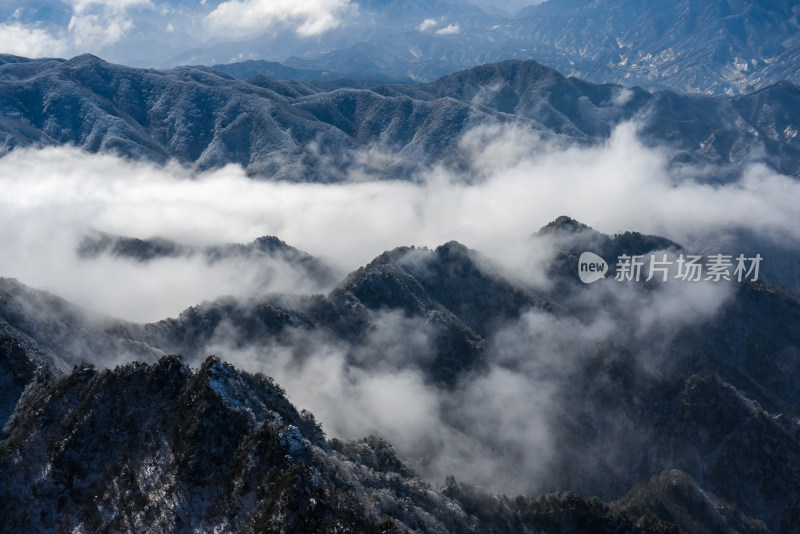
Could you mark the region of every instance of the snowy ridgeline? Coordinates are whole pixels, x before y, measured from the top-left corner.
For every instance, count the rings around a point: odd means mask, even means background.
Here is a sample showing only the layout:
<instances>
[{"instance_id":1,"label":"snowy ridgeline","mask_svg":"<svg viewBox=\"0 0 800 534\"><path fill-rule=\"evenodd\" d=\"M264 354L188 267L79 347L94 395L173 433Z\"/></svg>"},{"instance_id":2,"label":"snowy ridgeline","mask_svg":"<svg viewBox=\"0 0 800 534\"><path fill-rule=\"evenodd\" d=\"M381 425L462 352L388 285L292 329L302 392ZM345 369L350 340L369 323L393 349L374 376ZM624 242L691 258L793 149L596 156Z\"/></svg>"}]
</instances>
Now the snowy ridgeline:
<instances>
[{"instance_id":1,"label":"snowy ridgeline","mask_svg":"<svg viewBox=\"0 0 800 534\"><path fill-rule=\"evenodd\" d=\"M282 81L259 75L242 81L210 69L185 67L164 71L123 67L86 55L68 60L21 60L0 65L0 136L2 152L28 146L72 145L93 152L109 152L162 164L173 160L196 171L220 168L230 163L245 167L248 176L319 182L336 182L352 179L417 179L421 171L435 165L458 170L464 179L471 179L471 150L462 145L468 133L485 128L522 128L553 143L585 146L606 141L618 124L635 119L645 144L668 147L674 161L711 163L720 167L719 176L737 172L738 165L756 158L787 175L800 174L800 117L797 86L788 81L749 95L734 97L705 97L596 84L569 77L533 61L508 61L471 68L426 84L387 83L368 88L350 87L351 83Z\"/></svg>"}]
</instances>

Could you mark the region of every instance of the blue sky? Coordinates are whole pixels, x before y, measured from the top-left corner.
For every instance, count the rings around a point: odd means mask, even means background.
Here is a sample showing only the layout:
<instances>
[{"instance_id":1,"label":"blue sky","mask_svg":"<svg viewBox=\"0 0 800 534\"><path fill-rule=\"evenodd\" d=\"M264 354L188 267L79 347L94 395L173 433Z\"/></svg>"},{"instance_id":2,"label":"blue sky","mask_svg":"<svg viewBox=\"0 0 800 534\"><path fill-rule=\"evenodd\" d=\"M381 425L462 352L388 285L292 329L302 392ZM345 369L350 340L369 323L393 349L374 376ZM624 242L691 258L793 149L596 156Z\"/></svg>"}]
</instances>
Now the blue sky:
<instances>
[{"instance_id":1,"label":"blue sky","mask_svg":"<svg viewBox=\"0 0 800 534\"><path fill-rule=\"evenodd\" d=\"M356 0L39 0L31 2L15 2L0 0L0 52L28 57L70 57L83 53L90 53L122 63L159 63L184 51L207 46L224 41L236 41L272 33L276 36L288 33L294 38L307 39L311 45L323 51L329 34L336 29L350 31L357 26L369 26L370 22ZM526 4L535 3L529 0L508 0L498 3L475 0L484 7L515 12Z\"/></svg>"},{"instance_id":2,"label":"blue sky","mask_svg":"<svg viewBox=\"0 0 800 534\"><path fill-rule=\"evenodd\" d=\"M45 0L25 3L0 2L0 52L30 57L69 57L86 52L123 59L136 56L137 50L130 49L148 42L158 42L159 46L149 52L155 54L167 52L214 42L223 39L238 39L274 30L289 30L306 37L322 34L340 26L346 18L353 16L355 8L349 0L209 0L190 2L175 0Z\"/></svg>"}]
</instances>

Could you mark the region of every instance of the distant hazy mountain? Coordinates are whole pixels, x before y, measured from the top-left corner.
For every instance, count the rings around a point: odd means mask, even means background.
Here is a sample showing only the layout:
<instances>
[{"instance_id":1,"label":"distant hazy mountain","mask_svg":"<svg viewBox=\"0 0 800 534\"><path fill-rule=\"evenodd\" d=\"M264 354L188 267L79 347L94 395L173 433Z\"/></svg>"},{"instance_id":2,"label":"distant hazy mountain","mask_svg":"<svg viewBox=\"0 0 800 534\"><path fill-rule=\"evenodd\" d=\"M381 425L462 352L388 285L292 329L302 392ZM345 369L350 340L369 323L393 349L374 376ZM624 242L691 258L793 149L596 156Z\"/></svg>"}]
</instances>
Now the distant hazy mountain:
<instances>
[{"instance_id":1,"label":"distant hazy mountain","mask_svg":"<svg viewBox=\"0 0 800 534\"><path fill-rule=\"evenodd\" d=\"M557 245L549 290L534 290L505 276L490 260L454 242L431 250L399 247L349 275L328 295L301 297L263 296L240 300L226 298L192 307L178 317L147 325L93 319L63 301L8 280L2 282L0 317L6 324L2 344L4 383L15 385L6 396L21 395L0 443L0 469L13 490L2 498L4 529L44 527L54 522L138 525L141 517L179 517L182 525L246 525L288 517L312 531L321 524L417 524L416 513L429 513L449 531L542 530L630 528L632 522L650 532L676 525L685 532L788 532L795 526L798 496L794 482L800 466L800 382L795 363L800 337L795 326L800 315L799 294L759 282L732 283L717 312L704 321L675 320L666 309L643 331L642 319L653 306L692 308L693 293L662 293L650 283L625 287L612 279L588 287L577 280L577 253L591 249L611 260L616 254L683 253L686 249L663 238L634 233L606 236L567 218L557 219L537 235ZM531 484L545 491L568 489L585 496L597 495L613 505L569 495L499 500L450 479L437 491L414 478L382 442L325 442L313 419L290 406L279 388L266 378L240 373L217 359L204 359L207 348L250 351L251 357L271 358L267 347L283 347L300 366L315 339L344 352L352 372L368 373L377 369L421 372L443 399L457 399L491 369L513 374L534 363L537 383L546 384L550 401L544 420L557 448ZM494 477L526 476L516 455L522 453L499 431L486 434L465 416L478 408L455 403L443 405L439 426L426 429L431 437L458 436L458 451L470 462L494 461ZM66 376L54 362L103 361L106 350L117 356L127 349L148 362L99 372L83 364ZM514 343L507 328L533 319L549 326ZM607 312L618 327L584 343L579 340ZM185 502L179 515L163 516L160 503ZM175 357L158 358L178 351L200 366L195 371ZM415 511L400 511L396 500L402 493ZM50 466L41 477L27 477L26 472ZM413 465L428 469L423 458L404 458ZM551 350L558 350L558 365L550 365ZM378 508L372 491L385 495ZM423 331L430 345L414 341ZM202 486L206 499L193 499ZM393 320L391 333L380 328ZM553 348L562 335L566 345Z\"/></svg>"},{"instance_id":2,"label":"distant hazy mountain","mask_svg":"<svg viewBox=\"0 0 800 534\"><path fill-rule=\"evenodd\" d=\"M796 134L800 120L800 89L787 81L748 95L736 97L701 97L593 84L562 75L535 62L510 61L462 71L428 84L385 84L366 89L352 88L350 82L316 85L310 82L280 81L260 75L244 80L198 68L179 68L167 71L121 67L88 55L64 60L28 60L6 56L0 58L0 146L4 152L22 146L75 145L91 152L108 151L160 163L173 159L199 170L237 163L254 176L323 182L343 180L354 167L371 164L353 151L376 148L393 156L368 171L377 178L412 178L419 167L434 163L462 168L468 155L460 152L459 141L465 132L479 125L512 123L567 142L590 144L607 139L615 124L635 117L641 121L644 142L674 147L680 160L707 161L724 166L742 163L757 154L782 173L800 174L800 138Z\"/></svg>"},{"instance_id":3,"label":"distant hazy mountain","mask_svg":"<svg viewBox=\"0 0 800 534\"><path fill-rule=\"evenodd\" d=\"M716 94L744 94L785 80L800 81L800 24L795 4L787 1L714 1L684 0L667 4L649 1L601 0L572 0L537 3L519 11L513 18L494 15L472 16L472 10L461 10L452 2L387 2L382 10L371 3L362 5L365 11L374 9L376 24L386 24L388 28L348 47L282 60L288 66L331 71L347 76L410 77L419 81L431 81L448 73L485 63L513 59L533 59L564 73L598 83L619 83L682 92ZM427 19L429 27L416 25Z\"/></svg>"},{"instance_id":4,"label":"distant hazy mountain","mask_svg":"<svg viewBox=\"0 0 800 534\"><path fill-rule=\"evenodd\" d=\"M183 245L163 238L140 239L114 235L101 232L93 232L82 239L76 252L80 258L87 260L95 259L104 255L145 263L155 259L200 257L209 264L234 261L245 261L255 266L262 278L269 279L276 264L296 272L318 290L331 286L338 281L331 267L314 257L287 244L274 236L263 236L247 244L229 244L200 247Z\"/></svg>"},{"instance_id":5,"label":"distant hazy mountain","mask_svg":"<svg viewBox=\"0 0 800 534\"><path fill-rule=\"evenodd\" d=\"M298 29L315 14L285 5L247 12L257 2L185 2L161 0L116 3L37 0L21 5L17 2L0 2L0 32L21 42L9 42L1 52L23 53L23 45L43 56L75 55L87 51L126 65L168 67L190 64L220 65L253 60L269 61L260 74L301 77L310 72L331 73L343 77L430 82L446 74L487 63L513 59L534 60L565 73L597 83L617 83L682 92L716 94L744 94L784 81L800 82L800 26L796 4L786 0L755 1L751 0L682 0L666 4L648 0L576 0L537 2L515 14L459 0L383 1L363 0L320 4L318 17L329 16L326 27L307 35ZM218 28L214 22L214 12L224 3L223 11L239 11L239 17ZM260 25L250 23L251 18L260 20Z\"/></svg>"},{"instance_id":6,"label":"distant hazy mountain","mask_svg":"<svg viewBox=\"0 0 800 534\"><path fill-rule=\"evenodd\" d=\"M277 80L285 80L289 79L301 81L306 81L310 80L323 81L327 79L338 79L343 77L335 73L314 69L304 69L288 67L280 63L261 60L250 60L246 61L220 65L215 65L211 67L213 70L225 73L238 79L245 79L261 75Z\"/></svg>"},{"instance_id":7,"label":"distant hazy mountain","mask_svg":"<svg viewBox=\"0 0 800 534\"><path fill-rule=\"evenodd\" d=\"M556 2L546 2L521 10L507 28L511 34L552 48L564 55L563 61L551 65L562 69L565 61L577 60L583 62L575 70L576 75L596 80L593 67L615 69L622 78L601 78L608 81L626 79L645 84L663 85L678 89L718 94L743 93L785 80L797 80L800 73L800 25L796 3L788 0L716 0L712 1L682 0L666 4L652 1L603 0L597 1L568 0Z\"/></svg>"}]
</instances>

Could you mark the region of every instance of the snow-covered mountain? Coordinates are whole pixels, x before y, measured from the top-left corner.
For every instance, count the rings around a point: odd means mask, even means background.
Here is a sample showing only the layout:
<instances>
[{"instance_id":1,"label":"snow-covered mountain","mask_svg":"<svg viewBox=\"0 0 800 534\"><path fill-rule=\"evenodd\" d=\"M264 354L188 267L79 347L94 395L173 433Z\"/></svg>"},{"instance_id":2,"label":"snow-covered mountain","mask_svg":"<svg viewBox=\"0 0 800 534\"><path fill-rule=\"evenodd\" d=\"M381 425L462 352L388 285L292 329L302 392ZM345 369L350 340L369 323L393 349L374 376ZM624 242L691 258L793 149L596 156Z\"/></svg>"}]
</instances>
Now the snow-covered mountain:
<instances>
[{"instance_id":1,"label":"snow-covered mountain","mask_svg":"<svg viewBox=\"0 0 800 534\"><path fill-rule=\"evenodd\" d=\"M88 52L128 65L166 67L189 64L217 65L252 59L279 62L292 69L335 73L339 76L430 82L446 74L487 63L513 59L534 60L565 73L597 83L622 83L650 88L712 94L744 94L788 79L797 83L800 47L797 5L788 1L721 0L712 2L684 0L667 4L652 1L584 0L536 2L514 14L457 0L330 1L292 5L257 0L186 2L164 0L116 2L71 2L56 0L40 0L24 3L0 2L0 32L6 48L0 52L39 57L63 57Z\"/></svg>"},{"instance_id":2,"label":"snow-covered mountain","mask_svg":"<svg viewBox=\"0 0 800 534\"><path fill-rule=\"evenodd\" d=\"M427 13L398 2L387 2L388 19L380 9L373 18L390 26L386 31L347 47L304 57L283 60L288 66L322 69L348 75L380 74L389 77L431 81L445 74L486 63L512 59L533 59L567 74L598 83L617 83L684 92L714 94L743 94L786 80L798 81L800 50L798 8L794 3L786 1L759 2L746 0L705 2L696 0L684 0L667 4L650 1L590 0L540 2L522 9L513 18L484 14L476 19L470 9L460 9L450 2L430 2ZM417 21L408 18L417 13Z\"/></svg>"},{"instance_id":3,"label":"snow-covered mountain","mask_svg":"<svg viewBox=\"0 0 800 534\"><path fill-rule=\"evenodd\" d=\"M535 289L507 275L488 259L455 242L434 249L401 248L387 252L345 278L332 293L310 297L254 296L249 299L224 298L192 307L178 317L146 325L94 318L61 300L5 279L0 294L4 383L14 384L2 400L7 419L0 448L0 468L9 490L2 499L4 529L48 528L53 525L142 529L149 523L171 531L217 526L250 531L282 522L296 531L323 531L332 525L437 532L566 531L585 528L594 531L655 531L788 532L794 527L797 496L793 482L800 465L797 419L800 403L796 369L798 294L760 281L695 287L674 294L682 283L626 285L611 279L588 287L577 280L576 255L587 246L606 257L687 250L667 239L630 232L608 237L567 218L559 218L534 236L557 244L549 289ZM423 442L400 444L400 461L389 445L374 438L351 442L327 440L311 415L295 410L274 380L240 371L207 354L211 349L251 368L305 370L304 389L317 373L330 373L324 354L339 350L346 375L355 383L370 376L420 374L425 394L438 397L436 416L422 430ZM460 465L456 478L482 482L480 465L489 466L491 480L515 480L532 493L570 490L577 493L513 499L494 497L450 478L438 489L415 477L406 465L436 481ZM130 358L148 361L99 371L80 359L100 365L127 350ZM348 414L344 398L325 411L324 425L338 408ZM376 427L390 433L403 423L385 421ZM699 302L716 302L717 309L697 309ZM548 435L548 448L530 432ZM529 379L537 390L519 389Z\"/></svg>"},{"instance_id":4,"label":"snow-covered mountain","mask_svg":"<svg viewBox=\"0 0 800 534\"><path fill-rule=\"evenodd\" d=\"M508 28L513 34L553 48L564 58L553 67L562 68L567 61L574 62L576 75L593 80L599 79L593 69L609 69L603 80L626 79L630 82L671 87L676 89L718 94L744 93L785 80L797 80L800 46L797 4L789 1L761 1L739 0L704 1L684 0L667 4L648 1L606 0L591 2L569 0L561 2L547 2L520 10Z\"/></svg>"},{"instance_id":5,"label":"snow-covered mountain","mask_svg":"<svg viewBox=\"0 0 800 534\"><path fill-rule=\"evenodd\" d=\"M164 357L153 365L133 364L101 372L85 364L60 377L40 371L25 390L3 439L0 465L6 490L0 501L4 531L74 529L150 532L228 531L247 532L329 532L345 530L363 532L561 532L577 528L600 532L636 532L642 524L652 532L670 532L670 526L648 515L637 519L600 502L566 494L533 498L501 499L450 479L443 487L434 487L414 476L397 457L390 444L374 437L352 442L326 441L311 414L294 409L279 386L265 376L243 373L213 357L205 361L199 369L192 369L177 357ZM31 469L42 470L33 478Z\"/></svg>"},{"instance_id":6,"label":"snow-covered mountain","mask_svg":"<svg viewBox=\"0 0 800 534\"><path fill-rule=\"evenodd\" d=\"M590 145L605 141L620 122L636 119L645 142L675 149L677 160L715 163L724 169L759 157L784 174L800 174L800 88L787 81L747 95L735 97L704 97L594 84L568 77L532 61L486 65L447 76L429 84L381 84L368 88L352 88L347 84L282 81L260 75L239 81L219 72L185 67L164 71L132 68L111 64L89 55L67 60L34 60L5 56L0 67L0 139L3 152L26 146L75 145L91 152L111 152L160 163L175 160L198 171L236 163L246 168L249 174L261 177L320 182L342 181L357 165L370 165L371 158L358 158L358 150L377 150L392 156L369 172L380 178L409 178L422 167L435 163L459 168L469 155L462 152L458 143L466 132L478 126L513 124L562 142Z\"/></svg>"},{"instance_id":7,"label":"snow-covered mountain","mask_svg":"<svg viewBox=\"0 0 800 534\"><path fill-rule=\"evenodd\" d=\"M800 230L800 4L782 0L562 0L489 2L485 0L36 0L24 3L0 0L0 532L92 532L759 533L800 532Z\"/></svg>"}]
</instances>

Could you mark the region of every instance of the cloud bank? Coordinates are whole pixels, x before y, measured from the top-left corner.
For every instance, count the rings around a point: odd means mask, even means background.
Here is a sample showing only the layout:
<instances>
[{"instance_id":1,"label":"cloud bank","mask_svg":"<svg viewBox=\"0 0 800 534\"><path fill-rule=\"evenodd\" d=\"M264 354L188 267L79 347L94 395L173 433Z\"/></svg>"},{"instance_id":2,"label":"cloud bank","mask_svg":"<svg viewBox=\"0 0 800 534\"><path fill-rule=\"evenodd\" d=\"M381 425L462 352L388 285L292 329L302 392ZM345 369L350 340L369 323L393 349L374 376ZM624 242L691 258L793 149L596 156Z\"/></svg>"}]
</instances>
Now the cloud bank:
<instances>
[{"instance_id":1,"label":"cloud bank","mask_svg":"<svg viewBox=\"0 0 800 534\"><path fill-rule=\"evenodd\" d=\"M553 250L550 240L531 237L539 227L565 213L606 233L636 230L688 243L696 236L739 227L765 239L791 244L800 241L799 182L755 163L743 169L739 180L715 183L712 168L674 165L667 150L644 146L637 138L635 124L623 124L602 146L582 147L553 143L516 127L487 126L468 132L460 143L469 165L459 172L437 167L424 171L417 182L374 181L360 168L353 180L330 185L253 180L235 165L195 175L174 163L163 167L65 148L14 151L0 159L0 243L0 274L66 297L92 309L133 320L155 320L217 295L312 291L294 272L276 270L268 281L260 280L247 262L211 266L195 258L174 258L139 264L108 257L86 262L74 254L80 239L90 229L141 238L160 236L191 245L251 241L260 235L274 235L349 272L385 250L403 245L434 246L455 239L481 252L520 282L547 287L544 266ZM433 333L426 322L391 312L374 314L372 335L356 348L322 333L292 332L270 345L240 347L220 329L206 348L244 369L268 373L286 388L293 402L315 414L331 437L356 438L372 432L386 437L431 480L452 474L492 489L514 493L553 490L551 474L562 469L560 403L571 373L605 339L619 339L634 348L643 368L665 362L668 339L684 326L710 320L731 295L725 284L665 284L643 301L642 293L623 285L598 283L581 292L574 307L589 311L577 319L532 311L500 327L488 341L486 373L469 377L447 392L431 385L411 364L432 357Z\"/></svg>"},{"instance_id":2,"label":"cloud bank","mask_svg":"<svg viewBox=\"0 0 800 534\"><path fill-rule=\"evenodd\" d=\"M698 235L744 227L762 237L790 244L800 242L800 208L793 199L800 198L800 183L756 163L746 167L737 181L721 184L708 180L709 168L673 167L665 150L643 146L637 139L634 124L619 126L607 143L594 147L561 146L542 141L534 134L511 127L485 127L468 132L461 147L470 157L470 169L461 174L435 167L424 172L418 183L394 181L366 181L359 170L358 181L330 185L252 180L236 165L195 175L175 164L163 167L127 161L111 155L89 155L68 147L15 151L0 160L0 183L5 193L0 201L4 252L0 259L0 274L70 297L82 296L82 303L126 318L143 317L126 309L127 297L112 307L90 299L114 294L113 287L133 283L119 278L124 270L117 269L113 276L97 276L95 291L69 290L76 279L87 278L73 256L77 240L90 229L139 238L159 236L192 245L250 241L261 235L275 235L294 246L329 261L342 272L351 271L385 250L406 245L434 247L454 239L483 253L529 281L536 281L537 265L548 253L529 239L537 229L565 213L607 234L631 230L662 235L688 245ZM178 312L178 305L152 306L152 310ZM194 295L196 301L214 296L208 288ZM191 290L180 299L181 306L191 305ZM141 310L148 306L142 301L132 307ZM218 295L232 287L222 283ZM161 297L165 303L171 298L168 290Z\"/></svg>"}]
</instances>

